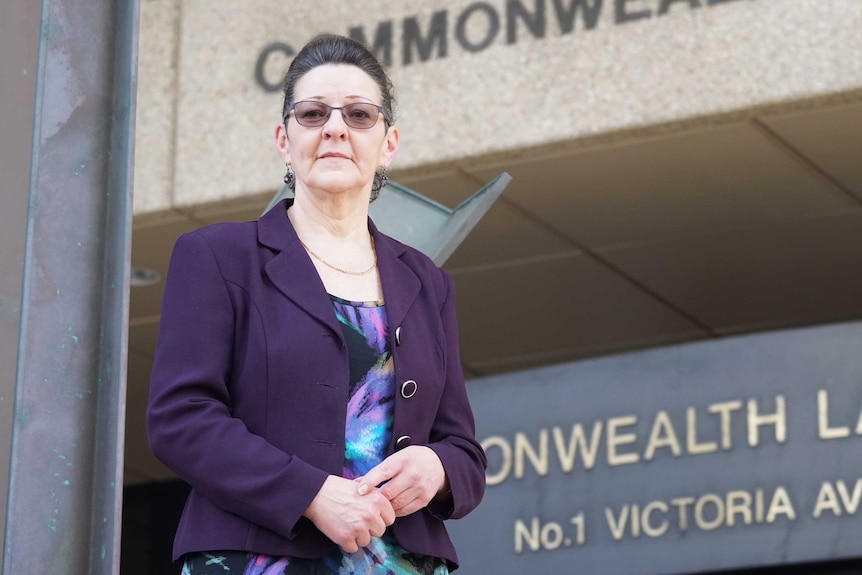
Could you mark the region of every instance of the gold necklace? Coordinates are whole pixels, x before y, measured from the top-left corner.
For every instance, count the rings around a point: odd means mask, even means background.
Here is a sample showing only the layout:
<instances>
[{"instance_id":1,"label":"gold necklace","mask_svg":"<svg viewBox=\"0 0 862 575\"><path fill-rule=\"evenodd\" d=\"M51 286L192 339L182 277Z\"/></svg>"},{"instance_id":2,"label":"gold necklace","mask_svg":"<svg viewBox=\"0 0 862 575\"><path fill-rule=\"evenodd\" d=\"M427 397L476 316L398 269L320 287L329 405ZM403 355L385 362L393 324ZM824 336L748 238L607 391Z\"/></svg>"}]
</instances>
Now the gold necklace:
<instances>
[{"instance_id":1,"label":"gold necklace","mask_svg":"<svg viewBox=\"0 0 862 575\"><path fill-rule=\"evenodd\" d=\"M328 262L311 250L305 243L300 240L301 244L308 253L313 257L328 267L338 272L350 275L359 276L365 275L377 267L377 258L374 237L370 236L372 251L374 255L374 261L371 266L364 270L360 271L352 271L343 269Z\"/></svg>"}]
</instances>

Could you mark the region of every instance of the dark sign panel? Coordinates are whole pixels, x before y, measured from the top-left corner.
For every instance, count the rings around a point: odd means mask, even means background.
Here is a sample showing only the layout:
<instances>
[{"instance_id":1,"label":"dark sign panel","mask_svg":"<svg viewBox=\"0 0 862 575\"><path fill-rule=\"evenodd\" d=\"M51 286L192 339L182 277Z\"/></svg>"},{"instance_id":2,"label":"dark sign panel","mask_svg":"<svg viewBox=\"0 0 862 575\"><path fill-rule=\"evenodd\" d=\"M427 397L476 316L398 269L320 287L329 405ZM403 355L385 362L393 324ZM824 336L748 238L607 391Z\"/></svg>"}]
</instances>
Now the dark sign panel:
<instances>
[{"instance_id":1,"label":"dark sign panel","mask_svg":"<svg viewBox=\"0 0 862 575\"><path fill-rule=\"evenodd\" d=\"M466 519L449 523L466 574L586 573L651 575L673 574L862 556L862 323L849 323L670 347L482 379L468 385L477 420L477 433L489 456L488 489L482 505Z\"/></svg>"}]
</instances>

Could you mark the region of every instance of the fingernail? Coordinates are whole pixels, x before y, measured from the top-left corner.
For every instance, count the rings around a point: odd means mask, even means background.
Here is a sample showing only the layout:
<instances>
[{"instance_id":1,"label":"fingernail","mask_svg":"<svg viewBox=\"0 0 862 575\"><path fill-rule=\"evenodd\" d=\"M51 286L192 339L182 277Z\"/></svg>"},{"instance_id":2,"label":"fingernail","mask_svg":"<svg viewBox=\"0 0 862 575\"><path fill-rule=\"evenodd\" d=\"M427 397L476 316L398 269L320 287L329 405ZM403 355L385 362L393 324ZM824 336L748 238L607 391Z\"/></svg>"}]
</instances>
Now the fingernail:
<instances>
[{"instance_id":1,"label":"fingernail","mask_svg":"<svg viewBox=\"0 0 862 575\"><path fill-rule=\"evenodd\" d=\"M366 484L361 484L358 489L358 493L361 495L365 495L369 490L369 486Z\"/></svg>"}]
</instances>

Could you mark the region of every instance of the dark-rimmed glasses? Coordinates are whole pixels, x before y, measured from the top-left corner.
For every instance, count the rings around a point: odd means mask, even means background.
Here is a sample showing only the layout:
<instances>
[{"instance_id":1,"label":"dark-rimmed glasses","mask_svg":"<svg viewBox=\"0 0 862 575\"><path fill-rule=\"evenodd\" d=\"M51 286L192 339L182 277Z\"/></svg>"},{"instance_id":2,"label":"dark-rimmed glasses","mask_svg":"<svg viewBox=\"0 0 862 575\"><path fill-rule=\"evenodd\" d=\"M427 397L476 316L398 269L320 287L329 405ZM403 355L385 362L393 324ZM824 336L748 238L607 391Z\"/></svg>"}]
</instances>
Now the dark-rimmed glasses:
<instances>
[{"instance_id":1,"label":"dark-rimmed glasses","mask_svg":"<svg viewBox=\"0 0 862 575\"><path fill-rule=\"evenodd\" d=\"M368 129L377 124L378 115L383 114L384 120L388 124L382 107L371 103L363 102L351 103L341 107L331 106L322 102L313 100L297 101L290 105L285 116L285 124L292 110L295 118L302 127L320 127L327 123L333 110L340 110L344 121L348 126L357 129Z\"/></svg>"}]
</instances>

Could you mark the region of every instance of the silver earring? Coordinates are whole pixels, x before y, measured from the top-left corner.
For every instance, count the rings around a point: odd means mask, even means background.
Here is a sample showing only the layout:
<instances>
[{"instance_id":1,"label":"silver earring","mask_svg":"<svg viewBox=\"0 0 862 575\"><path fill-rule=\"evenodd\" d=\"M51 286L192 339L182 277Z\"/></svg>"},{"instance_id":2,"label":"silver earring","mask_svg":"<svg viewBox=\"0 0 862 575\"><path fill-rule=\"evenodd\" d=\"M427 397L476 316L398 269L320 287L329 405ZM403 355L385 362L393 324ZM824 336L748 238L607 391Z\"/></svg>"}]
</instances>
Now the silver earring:
<instances>
[{"instance_id":1,"label":"silver earring","mask_svg":"<svg viewBox=\"0 0 862 575\"><path fill-rule=\"evenodd\" d=\"M295 175L290 164L286 164L286 172L283 179L286 186L292 190L295 190L296 181L295 180Z\"/></svg>"},{"instance_id":2,"label":"silver earring","mask_svg":"<svg viewBox=\"0 0 862 575\"><path fill-rule=\"evenodd\" d=\"M378 198L381 189L386 186L389 181L389 177L387 176L385 167L380 167L375 173L371 189L371 194L370 201L372 202Z\"/></svg>"}]
</instances>

